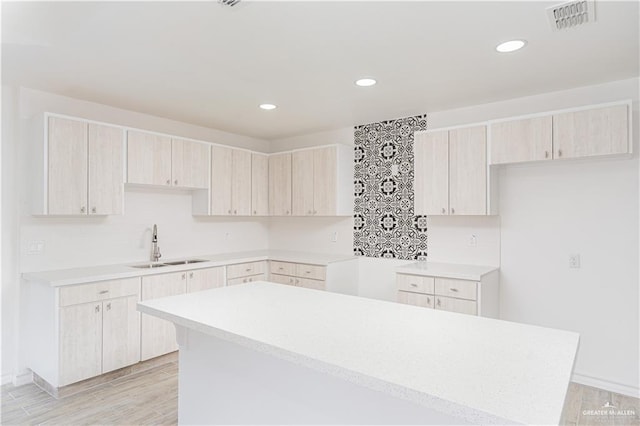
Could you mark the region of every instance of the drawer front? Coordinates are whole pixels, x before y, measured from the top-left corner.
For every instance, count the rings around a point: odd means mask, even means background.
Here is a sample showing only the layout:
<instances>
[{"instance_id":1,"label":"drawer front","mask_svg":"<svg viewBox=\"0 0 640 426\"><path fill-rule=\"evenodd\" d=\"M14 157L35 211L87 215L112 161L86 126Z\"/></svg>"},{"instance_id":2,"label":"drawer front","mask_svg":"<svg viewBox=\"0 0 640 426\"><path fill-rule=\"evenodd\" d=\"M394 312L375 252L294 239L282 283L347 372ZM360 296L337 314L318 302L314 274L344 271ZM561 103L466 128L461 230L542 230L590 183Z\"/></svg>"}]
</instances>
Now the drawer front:
<instances>
[{"instance_id":1,"label":"drawer front","mask_svg":"<svg viewBox=\"0 0 640 426\"><path fill-rule=\"evenodd\" d=\"M435 291L436 295L446 296L451 297L470 300L477 300L477 283L474 281L440 278L435 278Z\"/></svg>"},{"instance_id":2,"label":"drawer front","mask_svg":"<svg viewBox=\"0 0 640 426\"><path fill-rule=\"evenodd\" d=\"M296 276L302 278L318 280L324 281L326 278L326 268L323 266L304 264L296 264Z\"/></svg>"},{"instance_id":3,"label":"drawer front","mask_svg":"<svg viewBox=\"0 0 640 426\"><path fill-rule=\"evenodd\" d=\"M294 276L296 273L296 264L287 262L274 261L270 261L270 273L273 274L285 275Z\"/></svg>"},{"instance_id":4,"label":"drawer front","mask_svg":"<svg viewBox=\"0 0 640 426\"><path fill-rule=\"evenodd\" d=\"M296 285L300 287L311 289L320 290L325 290L325 281L312 279L302 278L298 278L297 281Z\"/></svg>"},{"instance_id":5,"label":"drawer front","mask_svg":"<svg viewBox=\"0 0 640 426\"><path fill-rule=\"evenodd\" d=\"M253 262L231 265L227 266L227 279L232 279L240 277L246 277L254 275L262 274L266 272L265 261L261 261L257 262Z\"/></svg>"},{"instance_id":6,"label":"drawer front","mask_svg":"<svg viewBox=\"0 0 640 426\"><path fill-rule=\"evenodd\" d=\"M67 306L98 301L127 296L140 294L140 277L126 279L105 281L62 287L59 290L59 306Z\"/></svg>"},{"instance_id":7,"label":"drawer front","mask_svg":"<svg viewBox=\"0 0 640 426\"><path fill-rule=\"evenodd\" d=\"M241 277L227 280L227 286L242 284L257 281L266 281L266 275L267 274L263 273L262 274L254 275L246 277Z\"/></svg>"},{"instance_id":8,"label":"drawer front","mask_svg":"<svg viewBox=\"0 0 640 426\"><path fill-rule=\"evenodd\" d=\"M290 285L295 285L295 278L291 276L276 274L272 273L270 276L269 281L276 283Z\"/></svg>"},{"instance_id":9,"label":"drawer front","mask_svg":"<svg viewBox=\"0 0 640 426\"><path fill-rule=\"evenodd\" d=\"M434 277L428 277L422 276L403 274L397 274L397 280L398 290L419 293L434 294Z\"/></svg>"},{"instance_id":10,"label":"drawer front","mask_svg":"<svg viewBox=\"0 0 640 426\"><path fill-rule=\"evenodd\" d=\"M434 308L434 296L430 295L417 293L402 291L398 291L398 302L401 303L415 306L419 306L429 308Z\"/></svg>"},{"instance_id":11,"label":"drawer front","mask_svg":"<svg viewBox=\"0 0 640 426\"><path fill-rule=\"evenodd\" d=\"M477 305L475 301L466 300L447 297L441 296L436 296L435 308L439 310L444 310L459 313L473 315L477 315Z\"/></svg>"}]
</instances>

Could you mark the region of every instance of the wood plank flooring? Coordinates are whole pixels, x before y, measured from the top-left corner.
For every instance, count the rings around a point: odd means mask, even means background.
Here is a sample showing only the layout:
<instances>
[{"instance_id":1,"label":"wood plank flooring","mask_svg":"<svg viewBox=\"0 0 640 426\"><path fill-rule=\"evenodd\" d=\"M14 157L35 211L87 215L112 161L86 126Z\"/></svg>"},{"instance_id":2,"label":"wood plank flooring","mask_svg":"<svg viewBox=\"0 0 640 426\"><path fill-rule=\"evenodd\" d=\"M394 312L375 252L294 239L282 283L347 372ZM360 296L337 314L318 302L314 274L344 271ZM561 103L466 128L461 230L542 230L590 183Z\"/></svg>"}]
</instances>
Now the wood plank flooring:
<instances>
[{"instance_id":1,"label":"wood plank flooring","mask_svg":"<svg viewBox=\"0 0 640 426\"><path fill-rule=\"evenodd\" d=\"M178 364L176 358L168 358L166 363L100 384L75 394L56 399L33 384L16 387L9 385L2 386L2 404L0 420L1 425L37 425L41 424L88 425L92 424L111 425L177 425ZM640 400L571 382L565 403L561 424L568 425L597 425L601 426L640 425ZM597 410L623 410L634 415L610 414L593 414ZM602 408L607 403L616 409Z\"/></svg>"}]
</instances>

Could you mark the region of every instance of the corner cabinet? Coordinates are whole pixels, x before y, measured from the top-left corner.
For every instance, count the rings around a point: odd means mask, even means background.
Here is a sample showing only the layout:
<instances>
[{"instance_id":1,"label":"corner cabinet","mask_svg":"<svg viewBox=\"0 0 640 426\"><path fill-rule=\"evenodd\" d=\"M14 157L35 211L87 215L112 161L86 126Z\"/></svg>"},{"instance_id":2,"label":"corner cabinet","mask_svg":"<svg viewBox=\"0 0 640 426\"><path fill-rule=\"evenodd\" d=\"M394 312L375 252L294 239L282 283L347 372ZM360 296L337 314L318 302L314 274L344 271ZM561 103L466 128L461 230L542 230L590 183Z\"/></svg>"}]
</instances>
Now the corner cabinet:
<instances>
[{"instance_id":1,"label":"corner cabinet","mask_svg":"<svg viewBox=\"0 0 640 426\"><path fill-rule=\"evenodd\" d=\"M269 193L269 214L272 216L290 216L292 208L292 157L291 153L285 153L281 154L269 155L268 173Z\"/></svg>"},{"instance_id":2,"label":"corner cabinet","mask_svg":"<svg viewBox=\"0 0 640 426\"><path fill-rule=\"evenodd\" d=\"M123 129L96 123L48 114L36 118L32 127L35 131L32 157L43 166L34 168L33 215L56 215L77 216L100 215L118 215L123 213L123 172L124 150Z\"/></svg>"},{"instance_id":3,"label":"corner cabinet","mask_svg":"<svg viewBox=\"0 0 640 426\"><path fill-rule=\"evenodd\" d=\"M488 207L486 144L486 126L475 126L449 130L416 132L414 139L414 167L415 213L427 215L488 215Z\"/></svg>"}]
</instances>

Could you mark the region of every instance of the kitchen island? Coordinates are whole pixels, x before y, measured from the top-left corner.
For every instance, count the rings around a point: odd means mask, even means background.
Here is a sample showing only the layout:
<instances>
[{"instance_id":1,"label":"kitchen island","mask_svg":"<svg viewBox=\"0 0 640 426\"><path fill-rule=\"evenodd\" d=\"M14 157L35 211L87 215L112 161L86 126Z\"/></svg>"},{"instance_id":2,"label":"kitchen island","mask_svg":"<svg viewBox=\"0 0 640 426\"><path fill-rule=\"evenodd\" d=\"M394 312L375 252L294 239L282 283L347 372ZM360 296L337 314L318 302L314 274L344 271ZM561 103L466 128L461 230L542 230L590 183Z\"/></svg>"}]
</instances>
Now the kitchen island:
<instances>
[{"instance_id":1,"label":"kitchen island","mask_svg":"<svg viewBox=\"0 0 640 426\"><path fill-rule=\"evenodd\" d=\"M141 312L171 321L176 325L179 348L179 424L387 424L555 424L559 422L579 340L577 333L501 321L265 282L247 284L140 302L137 307Z\"/></svg>"}]
</instances>

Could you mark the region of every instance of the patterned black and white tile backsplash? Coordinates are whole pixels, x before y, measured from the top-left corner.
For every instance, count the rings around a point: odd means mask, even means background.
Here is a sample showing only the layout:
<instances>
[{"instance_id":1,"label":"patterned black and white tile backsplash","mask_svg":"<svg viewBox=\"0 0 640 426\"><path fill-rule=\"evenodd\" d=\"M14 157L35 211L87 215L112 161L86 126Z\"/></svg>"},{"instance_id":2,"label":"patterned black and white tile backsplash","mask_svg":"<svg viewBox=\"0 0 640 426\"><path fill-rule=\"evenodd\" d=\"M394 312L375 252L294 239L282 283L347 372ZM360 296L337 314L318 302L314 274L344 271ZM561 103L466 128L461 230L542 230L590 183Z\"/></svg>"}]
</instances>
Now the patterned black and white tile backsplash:
<instances>
[{"instance_id":1,"label":"patterned black and white tile backsplash","mask_svg":"<svg viewBox=\"0 0 640 426\"><path fill-rule=\"evenodd\" d=\"M427 239L426 216L414 216L413 163L413 148L414 132L427 129L427 115L416 116L358 126L355 127L355 156L354 179L355 195L354 218L354 254L361 256L424 260L427 255Z\"/></svg>"}]
</instances>

